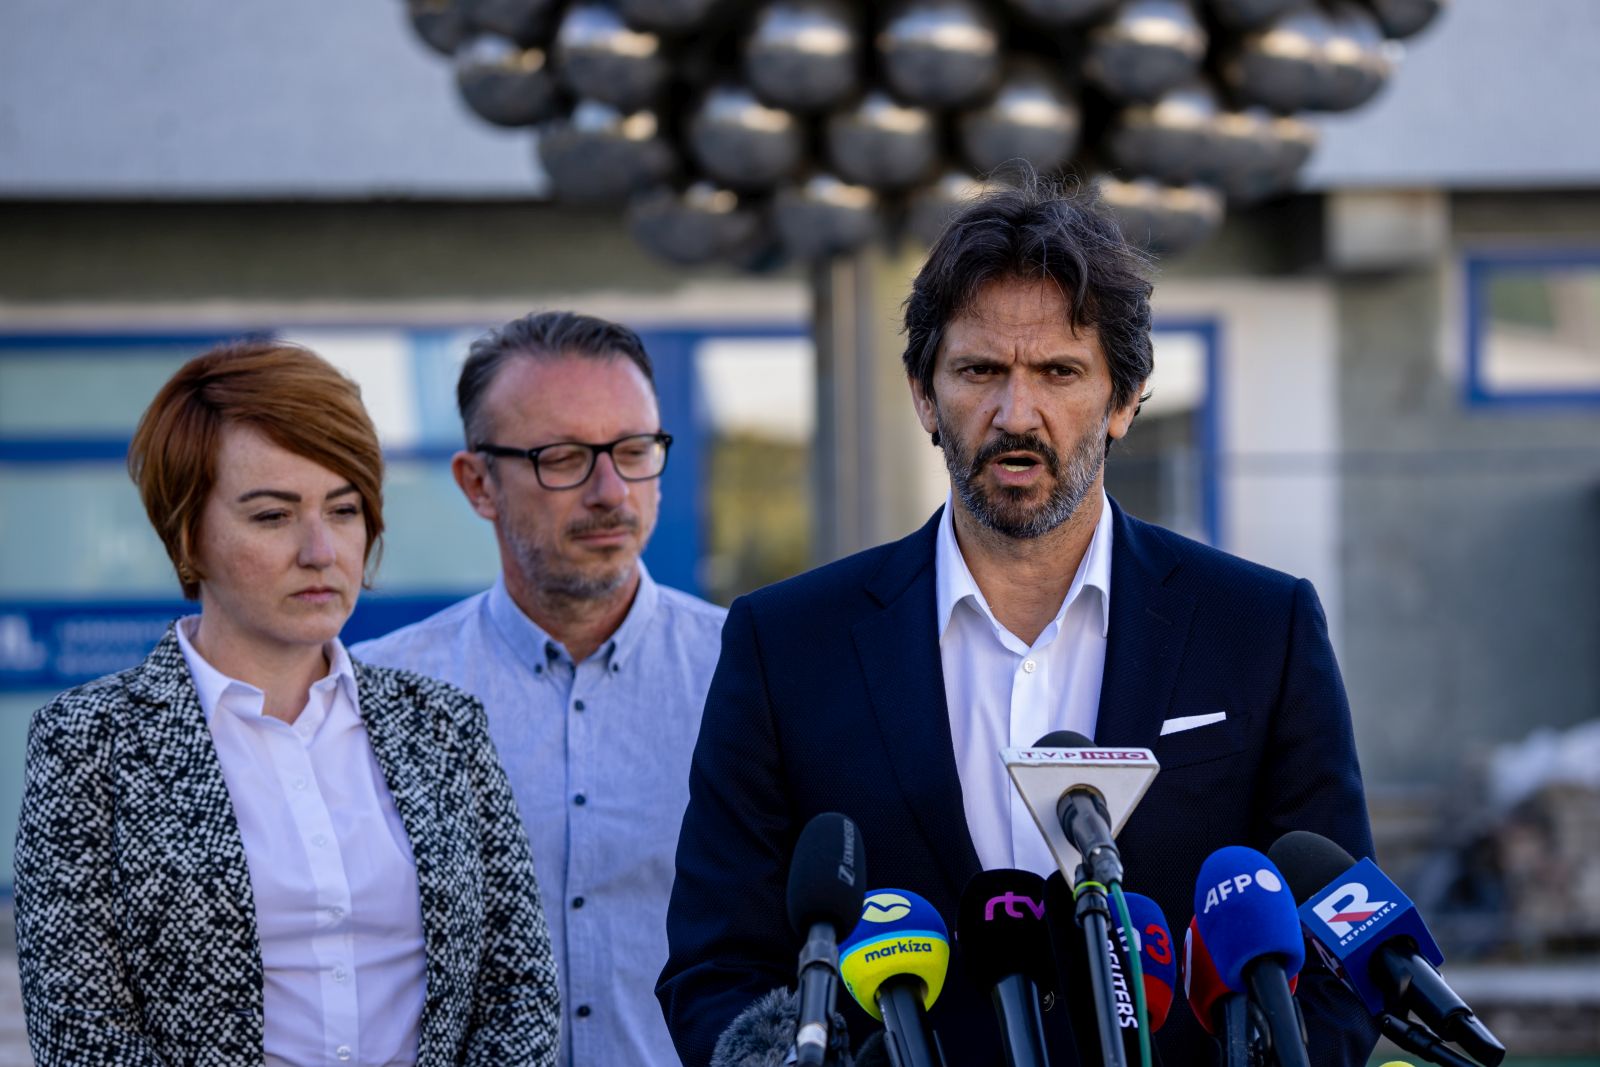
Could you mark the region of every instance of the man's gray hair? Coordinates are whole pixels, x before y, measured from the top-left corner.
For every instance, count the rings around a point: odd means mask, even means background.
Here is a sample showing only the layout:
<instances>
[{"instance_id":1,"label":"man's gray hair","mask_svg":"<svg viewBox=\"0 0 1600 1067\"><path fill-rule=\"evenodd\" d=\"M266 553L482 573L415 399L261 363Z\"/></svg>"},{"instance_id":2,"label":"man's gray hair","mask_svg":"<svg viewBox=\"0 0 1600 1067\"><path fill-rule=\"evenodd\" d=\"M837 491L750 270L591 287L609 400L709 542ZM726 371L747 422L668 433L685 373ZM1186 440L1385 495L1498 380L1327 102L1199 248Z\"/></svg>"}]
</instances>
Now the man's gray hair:
<instances>
[{"instance_id":1,"label":"man's gray hair","mask_svg":"<svg viewBox=\"0 0 1600 1067\"><path fill-rule=\"evenodd\" d=\"M458 381L457 398L468 448L487 442L490 431L487 415L482 408L483 397L503 364L510 358L524 356L540 360L571 356L599 359L627 358L640 370L654 395L655 387L651 361L638 334L624 325L568 311L533 312L489 332L472 343Z\"/></svg>"}]
</instances>

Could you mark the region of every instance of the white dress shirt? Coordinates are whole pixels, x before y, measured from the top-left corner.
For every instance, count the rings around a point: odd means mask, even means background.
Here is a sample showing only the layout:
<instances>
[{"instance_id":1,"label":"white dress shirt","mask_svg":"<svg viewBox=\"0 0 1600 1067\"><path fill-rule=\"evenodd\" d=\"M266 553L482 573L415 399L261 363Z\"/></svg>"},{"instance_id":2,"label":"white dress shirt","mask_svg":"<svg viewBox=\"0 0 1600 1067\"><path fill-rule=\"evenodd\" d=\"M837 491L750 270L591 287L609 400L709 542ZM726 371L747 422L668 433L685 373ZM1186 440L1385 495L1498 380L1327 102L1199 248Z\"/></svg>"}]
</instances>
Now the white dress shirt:
<instances>
[{"instance_id":1,"label":"white dress shirt","mask_svg":"<svg viewBox=\"0 0 1600 1067\"><path fill-rule=\"evenodd\" d=\"M359 714L357 687L349 656L337 638L326 647L330 673L312 686L306 706L292 725L264 714L264 692L220 673L191 644L198 615L179 622L176 633L197 691L236 816L251 881L264 970L264 1046L266 1067L351 1064L366 1067L401 1067L415 1063L425 987L425 958L419 893L409 842Z\"/></svg>"},{"instance_id":2,"label":"white dress shirt","mask_svg":"<svg viewBox=\"0 0 1600 1067\"><path fill-rule=\"evenodd\" d=\"M1073 730L1093 739L1097 719L1108 630L1113 532L1111 507L1102 491L1100 516L1085 555L1055 616L1030 646L997 621L961 554L953 526L954 500L948 498L936 539L936 602L943 680L967 824L983 869L1021 868L1046 876L1057 868L1041 833L1015 790L998 754L1003 747L1028 747L1051 730Z\"/></svg>"}]
</instances>

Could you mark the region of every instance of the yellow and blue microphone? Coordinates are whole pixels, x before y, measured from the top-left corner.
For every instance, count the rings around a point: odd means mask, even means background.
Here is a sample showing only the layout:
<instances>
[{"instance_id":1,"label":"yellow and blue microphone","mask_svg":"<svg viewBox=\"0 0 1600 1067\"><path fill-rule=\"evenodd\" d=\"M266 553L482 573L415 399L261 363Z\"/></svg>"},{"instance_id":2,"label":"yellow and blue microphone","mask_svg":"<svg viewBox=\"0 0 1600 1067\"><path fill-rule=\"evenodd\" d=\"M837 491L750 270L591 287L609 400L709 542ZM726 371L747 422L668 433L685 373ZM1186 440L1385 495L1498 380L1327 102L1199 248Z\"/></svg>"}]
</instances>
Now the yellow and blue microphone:
<instances>
[{"instance_id":1,"label":"yellow and blue microphone","mask_svg":"<svg viewBox=\"0 0 1600 1067\"><path fill-rule=\"evenodd\" d=\"M870 1016L885 1023L885 1038L900 1054L891 1061L910 1067L935 1067L943 1061L928 1029L925 1014L941 993L949 965L949 935L945 922L931 904L913 891L889 888L866 892L860 921L839 947L839 974L851 996Z\"/></svg>"}]
</instances>

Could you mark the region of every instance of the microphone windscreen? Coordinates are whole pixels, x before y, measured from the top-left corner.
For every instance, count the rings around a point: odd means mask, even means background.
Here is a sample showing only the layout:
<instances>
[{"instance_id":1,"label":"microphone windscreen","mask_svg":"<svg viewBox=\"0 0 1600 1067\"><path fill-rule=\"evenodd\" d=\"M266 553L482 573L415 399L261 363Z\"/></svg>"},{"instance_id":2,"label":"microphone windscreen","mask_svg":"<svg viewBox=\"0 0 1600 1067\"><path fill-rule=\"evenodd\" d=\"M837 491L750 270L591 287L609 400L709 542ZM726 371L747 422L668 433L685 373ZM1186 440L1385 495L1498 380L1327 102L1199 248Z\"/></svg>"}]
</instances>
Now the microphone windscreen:
<instances>
[{"instance_id":1,"label":"microphone windscreen","mask_svg":"<svg viewBox=\"0 0 1600 1067\"><path fill-rule=\"evenodd\" d=\"M1054 967L1045 915L1045 880L1033 872L1011 869L982 870L969 881L961 899L957 919L957 937L966 971L985 993L1007 976L1021 974L1043 989L1054 989Z\"/></svg>"},{"instance_id":2,"label":"microphone windscreen","mask_svg":"<svg viewBox=\"0 0 1600 1067\"><path fill-rule=\"evenodd\" d=\"M1050 732L1038 739L1032 747L1037 748L1065 748L1074 749L1095 747L1093 741L1080 733L1064 730Z\"/></svg>"},{"instance_id":3,"label":"microphone windscreen","mask_svg":"<svg viewBox=\"0 0 1600 1067\"><path fill-rule=\"evenodd\" d=\"M797 994L779 987L759 998L738 1015L719 1037L708 1067L784 1067L794 1043L799 1007ZM831 1028L827 1062L844 1067L852 1063L848 1047L848 1033L843 1017L835 1014Z\"/></svg>"},{"instance_id":4,"label":"microphone windscreen","mask_svg":"<svg viewBox=\"0 0 1600 1067\"><path fill-rule=\"evenodd\" d=\"M1268 956L1277 957L1289 975L1297 974L1304 962L1305 947L1297 906L1280 872L1266 855L1244 846L1227 846L1214 852L1202 865L1196 887L1194 902L1196 923L1222 980L1231 990L1244 991L1244 968L1256 959Z\"/></svg>"},{"instance_id":5,"label":"microphone windscreen","mask_svg":"<svg viewBox=\"0 0 1600 1067\"><path fill-rule=\"evenodd\" d=\"M1164 1024L1172 1002L1176 985L1177 961L1170 930L1160 907L1151 899L1141 894L1123 892L1130 919L1137 935L1148 1015L1152 1031L1159 1030ZM1119 912L1117 926L1122 931ZM1123 932L1124 945L1128 943Z\"/></svg>"},{"instance_id":6,"label":"microphone windscreen","mask_svg":"<svg viewBox=\"0 0 1600 1067\"><path fill-rule=\"evenodd\" d=\"M942 990L949 963L949 940L947 927L935 908L920 895L901 889L881 889L868 892L862 903L860 921L839 946L839 974L851 996L870 1016L881 1021L882 1014L877 1002L878 989L887 981L904 975L921 981L923 1009L931 1008Z\"/></svg>"},{"instance_id":7,"label":"microphone windscreen","mask_svg":"<svg viewBox=\"0 0 1600 1067\"><path fill-rule=\"evenodd\" d=\"M870 1034L856 1051L854 1059L854 1067L894 1067L890 1057L884 1031L878 1030Z\"/></svg>"},{"instance_id":8,"label":"microphone windscreen","mask_svg":"<svg viewBox=\"0 0 1600 1067\"><path fill-rule=\"evenodd\" d=\"M859 830L851 819L839 813L822 813L811 819L804 828L797 842L790 867L787 891L787 909L791 925L804 938L814 923L825 922L833 926L836 941L853 928L860 916L866 879L863 847Z\"/></svg>"},{"instance_id":9,"label":"microphone windscreen","mask_svg":"<svg viewBox=\"0 0 1600 1067\"><path fill-rule=\"evenodd\" d=\"M1280 837L1269 849L1269 856L1283 874L1296 901L1303 904L1319 891L1333 883L1358 862L1338 844L1319 834L1307 831L1292 831Z\"/></svg>"}]
</instances>

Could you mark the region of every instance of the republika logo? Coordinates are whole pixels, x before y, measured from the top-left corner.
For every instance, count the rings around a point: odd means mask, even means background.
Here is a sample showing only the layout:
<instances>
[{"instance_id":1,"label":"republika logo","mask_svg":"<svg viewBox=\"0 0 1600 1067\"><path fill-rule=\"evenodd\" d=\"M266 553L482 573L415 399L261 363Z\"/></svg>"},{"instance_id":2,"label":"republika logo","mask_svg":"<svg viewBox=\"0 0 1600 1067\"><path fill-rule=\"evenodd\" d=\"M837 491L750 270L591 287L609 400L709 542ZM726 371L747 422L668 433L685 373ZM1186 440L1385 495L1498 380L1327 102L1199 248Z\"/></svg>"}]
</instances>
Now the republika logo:
<instances>
[{"instance_id":1,"label":"republika logo","mask_svg":"<svg viewBox=\"0 0 1600 1067\"><path fill-rule=\"evenodd\" d=\"M1355 931L1358 925L1366 922L1390 906L1391 902L1370 900L1368 887L1360 882L1351 882L1341 885L1312 906L1313 910L1328 926L1335 936L1342 940Z\"/></svg>"}]
</instances>

